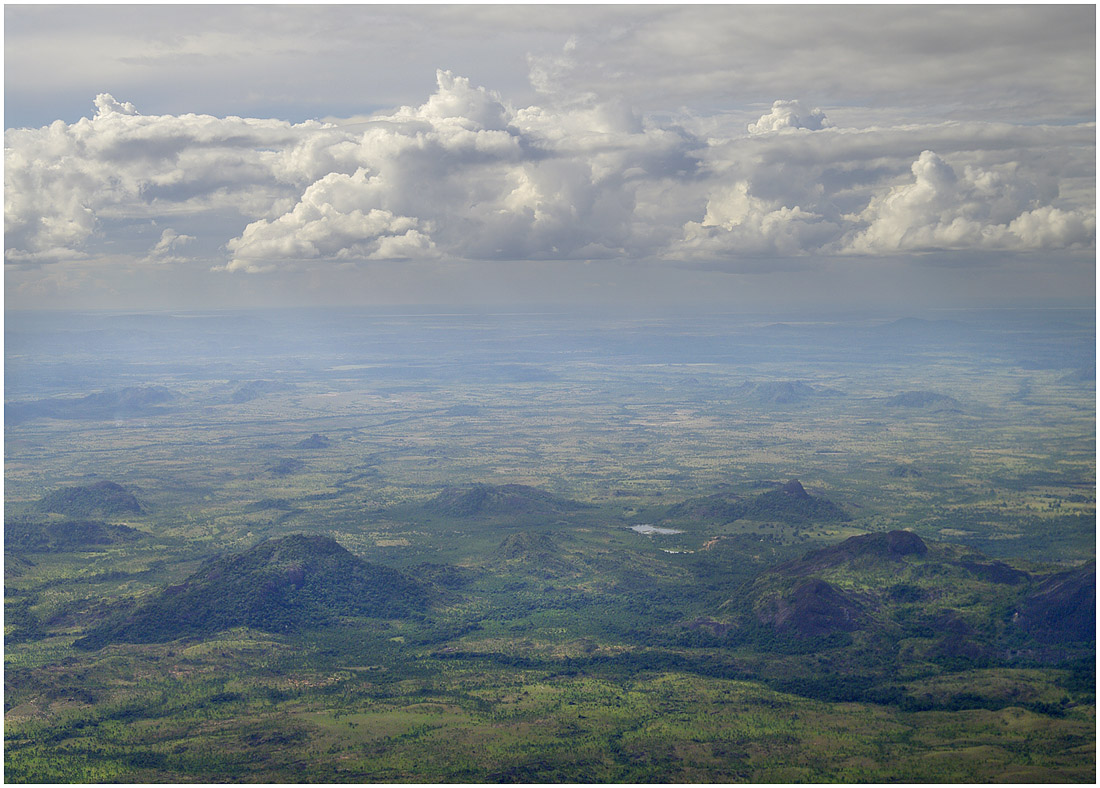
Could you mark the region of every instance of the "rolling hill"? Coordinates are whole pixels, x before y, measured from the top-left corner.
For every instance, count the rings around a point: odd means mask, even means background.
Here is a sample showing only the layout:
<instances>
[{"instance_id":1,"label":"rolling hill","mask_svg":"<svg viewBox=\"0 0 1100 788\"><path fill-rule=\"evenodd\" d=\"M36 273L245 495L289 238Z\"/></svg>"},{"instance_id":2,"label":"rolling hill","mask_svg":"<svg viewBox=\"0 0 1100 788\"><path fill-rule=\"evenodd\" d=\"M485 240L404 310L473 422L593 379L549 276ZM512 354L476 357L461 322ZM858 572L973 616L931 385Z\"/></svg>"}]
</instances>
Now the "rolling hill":
<instances>
[{"instance_id":1,"label":"rolling hill","mask_svg":"<svg viewBox=\"0 0 1100 788\"><path fill-rule=\"evenodd\" d=\"M42 512L61 514L72 518L111 517L142 514L142 507L134 496L119 484L108 481L102 481L87 485L63 488L47 494L34 505L35 509Z\"/></svg>"},{"instance_id":2,"label":"rolling hill","mask_svg":"<svg viewBox=\"0 0 1100 788\"><path fill-rule=\"evenodd\" d=\"M18 553L31 552L75 552L101 549L106 546L131 542L144 536L143 532L127 526L109 524L97 521L73 520L58 522L18 518L4 521L4 550Z\"/></svg>"}]
</instances>

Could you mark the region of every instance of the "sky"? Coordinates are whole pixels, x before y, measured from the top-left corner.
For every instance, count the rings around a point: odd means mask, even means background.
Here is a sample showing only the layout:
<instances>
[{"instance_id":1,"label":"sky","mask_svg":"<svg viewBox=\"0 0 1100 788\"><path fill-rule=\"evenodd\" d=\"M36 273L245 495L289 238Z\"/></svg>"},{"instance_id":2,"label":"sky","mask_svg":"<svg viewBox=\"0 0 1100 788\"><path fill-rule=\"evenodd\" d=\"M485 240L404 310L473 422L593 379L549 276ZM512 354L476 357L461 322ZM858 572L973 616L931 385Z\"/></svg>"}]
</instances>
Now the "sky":
<instances>
[{"instance_id":1,"label":"sky","mask_svg":"<svg viewBox=\"0 0 1100 788\"><path fill-rule=\"evenodd\" d=\"M9 5L5 5L5 308L152 309L426 304L675 307L766 311L872 307L893 310L1024 306L1093 308L1095 301L1095 6L479 5Z\"/></svg>"}]
</instances>

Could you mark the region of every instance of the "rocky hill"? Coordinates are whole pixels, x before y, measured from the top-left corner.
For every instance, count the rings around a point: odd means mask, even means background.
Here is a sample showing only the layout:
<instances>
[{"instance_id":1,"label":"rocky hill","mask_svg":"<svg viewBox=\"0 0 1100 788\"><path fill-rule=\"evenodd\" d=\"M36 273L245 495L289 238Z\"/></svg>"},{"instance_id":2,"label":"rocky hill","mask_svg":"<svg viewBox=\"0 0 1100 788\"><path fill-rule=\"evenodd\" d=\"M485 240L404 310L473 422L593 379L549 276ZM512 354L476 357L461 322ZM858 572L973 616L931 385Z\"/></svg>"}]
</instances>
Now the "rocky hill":
<instances>
[{"instance_id":1,"label":"rocky hill","mask_svg":"<svg viewBox=\"0 0 1100 788\"><path fill-rule=\"evenodd\" d=\"M731 522L742 518L775 520L791 524L811 522L837 522L850 520L850 516L840 507L827 499L810 495L796 478L778 488L750 498L745 498L726 492L697 499L692 499L670 507L665 514L668 519L684 518L715 522Z\"/></svg>"},{"instance_id":2,"label":"rocky hill","mask_svg":"<svg viewBox=\"0 0 1100 788\"><path fill-rule=\"evenodd\" d=\"M864 631L882 642L907 642L909 650L925 659L955 658L984 659L1016 653L1031 659L1062 659L1087 653L1095 644L1095 562L1071 571L1036 576L957 544L929 542L906 530L856 536L768 569L742 588L726 607L734 614L725 622L751 637L808 638Z\"/></svg>"},{"instance_id":3,"label":"rocky hill","mask_svg":"<svg viewBox=\"0 0 1100 788\"><path fill-rule=\"evenodd\" d=\"M813 521L847 521L851 518L837 505L826 499L809 495L797 479L792 479L777 490L766 492L747 501L741 517L760 519L774 519L790 523Z\"/></svg>"},{"instance_id":4,"label":"rocky hill","mask_svg":"<svg viewBox=\"0 0 1100 788\"><path fill-rule=\"evenodd\" d=\"M271 474L278 477L291 475L301 471L307 466L304 462L296 458L280 458L273 463L268 469Z\"/></svg>"},{"instance_id":5,"label":"rocky hill","mask_svg":"<svg viewBox=\"0 0 1100 788\"><path fill-rule=\"evenodd\" d=\"M754 610L758 622L781 634L791 633L803 636L827 635L836 632L850 632L863 627L868 621L864 604L854 595L818 578L807 578L792 585L783 592L762 597Z\"/></svg>"},{"instance_id":6,"label":"rocky hill","mask_svg":"<svg viewBox=\"0 0 1100 788\"><path fill-rule=\"evenodd\" d=\"M561 554L561 549L552 537L546 534L526 532L517 532L506 537L498 547L495 553L497 557L510 561L540 561L557 558Z\"/></svg>"},{"instance_id":7,"label":"rocky hill","mask_svg":"<svg viewBox=\"0 0 1100 788\"><path fill-rule=\"evenodd\" d=\"M101 624L73 645L87 649L98 648L112 642L163 642L189 636L201 636L237 626L247 626L271 632L291 632L323 626L342 616L399 618L426 607L428 595L423 585L396 570L362 561L329 537L293 535L263 542L246 551L207 561L185 582L167 588L119 618Z\"/></svg>"},{"instance_id":8,"label":"rocky hill","mask_svg":"<svg viewBox=\"0 0 1100 788\"><path fill-rule=\"evenodd\" d=\"M868 534L852 537L840 543L809 552L801 559L780 565L773 570L777 574L800 577L844 566L850 568L857 565L860 559L871 559L863 562L880 566L884 564L901 562L906 556L925 556L928 552L928 547L920 537L908 531L896 530L890 532Z\"/></svg>"},{"instance_id":9,"label":"rocky hill","mask_svg":"<svg viewBox=\"0 0 1100 788\"><path fill-rule=\"evenodd\" d=\"M1096 632L1096 565L1094 561L1078 569L1051 575L1035 586L1014 610L1013 623L1041 643L1050 644L1078 641L1095 642Z\"/></svg>"}]
</instances>

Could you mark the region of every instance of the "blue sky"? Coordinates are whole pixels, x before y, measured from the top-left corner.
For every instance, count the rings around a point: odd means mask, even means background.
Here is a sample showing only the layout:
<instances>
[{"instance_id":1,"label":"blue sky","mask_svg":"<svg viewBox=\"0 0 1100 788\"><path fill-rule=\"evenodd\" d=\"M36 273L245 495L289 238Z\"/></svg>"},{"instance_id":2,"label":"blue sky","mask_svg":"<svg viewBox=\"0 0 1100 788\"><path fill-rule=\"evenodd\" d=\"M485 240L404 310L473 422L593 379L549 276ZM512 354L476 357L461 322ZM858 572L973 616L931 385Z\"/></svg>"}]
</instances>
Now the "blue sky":
<instances>
[{"instance_id":1,"label":"blue sky","mask_svg":"<svg viewBox=\"0 0 1100 788\"><path fill-rule=\"evenodd\" d=\"M288 305L434 303L702 304L733 308L1092 305L1095 288L1095 6L1068 6L182 6L10 6L5 7L6 247L5 299L7 308L162 308Z\"/></svg>"}]
</instances>

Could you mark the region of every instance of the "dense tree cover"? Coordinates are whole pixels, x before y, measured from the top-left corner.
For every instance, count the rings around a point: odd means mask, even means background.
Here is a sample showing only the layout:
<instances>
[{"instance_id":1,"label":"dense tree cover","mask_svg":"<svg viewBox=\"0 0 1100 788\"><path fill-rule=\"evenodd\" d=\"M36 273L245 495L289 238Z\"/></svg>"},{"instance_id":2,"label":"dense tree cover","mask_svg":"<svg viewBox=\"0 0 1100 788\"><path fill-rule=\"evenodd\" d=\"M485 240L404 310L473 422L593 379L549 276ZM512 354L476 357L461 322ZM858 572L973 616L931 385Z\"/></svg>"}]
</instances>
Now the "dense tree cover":
<instances>
[{"instance_id":1,"label":"dense tree cover","mask_svg":"<svg viewBox=\"0 0 1100 788\"><path fill-rule=\"evenodd\" d=\"M291 767L272 754L284 749L310 761L358 746L361 753L382 753L381 743L317 745L331 734L313 726L319 715L333 715L353 741L369 709L457 708L463 716L453 724L429 717L383 738L387 748L419 753L438 731L452 731L456 753L473 753L462 738L473 720L496 732L505 721L530 721L526 713L500 702L570 682L603 682L615 688L660 681L736 682L773 695L756 698L744 713L773 712L793 702L819 704L822 710L858 703L899 715L1025 712L1078 731L1082 705L1095 695L1087 657L1094 647L1066 620L1073 640L1041 638L1029 621L1050 621L1096 602L1088 596L1094 566L1057 574L1021 570L958 545L928 542L907 531L869 533L813 550L742 534L723 537L705 550L660 561L628 548L615 554L585 541L584 532L559 519L534 528L511 521L497 530L472 517L454 519L498 535L500 541L460 567L443 561L408 562L404 572L365 562L328 537L299 535L262 540L251 548L208 559L186 578L154 593L95 606L77 599L45 607L33 593L8 599L6 641L13 646L37 642L61 627L87 627L75 644L89 660L69 678L21 669L8 672L21 697L78 697L91 710L45 734L20 725L9 741L11 779L156 780L168 776L215 779L219 767L243 778L252 766L231 753L222 761L120 732L134 722L172 731L186 721L248 720L235 746L263 752L268 780ZM607 720L619 701L578 698L554 704L555 725L583 727L609 778L666 780L676 760L654 739L642 764L637 747ZM250 664L230 682L223 668L204 683L136 690L120 701L114 690L90 688L88 676L146 653L158 648L154 672L171 663L187 674L204 654L225 653L226 665ZM527 744L531 759L459 763L436 775L441 779L576 779L580 766L553 754L563 732ZM690 727L704 725L711 706L657 691L654 717ZM714 779L749 779L766 773L736 770L730 755L716 755ZM229 644L255 641L239 627L274 639L239 664ZM452 675L492 677L490 690L470 695ZM795 481L767 494L799 502L811 498ZM396 781L430 776L420 766L384 772ZM664 734L680 747L706 736L686 729ZM743 752L717 729L714 753ZM832 767L819 773L822 779L860 776ZM307 716L292 722L286 710L308 708ZM860 779L885 776L881 763ZM781 741L759 732L751 741ZM336 769L326 777L342 781L347 775ZM141 575L118 571L119 582Z\"/></svg>"},{"instance_id":2,"label":"dense tree cover","mask_svg":"<svg viewBox=\"0 0 1100 788\"><path fill-rule=\"evenodd\" d=\"M38 552L58 552L91 550L114 544L129 542L146 536L142 531L128 526L85 520L45 521L22 517L16 517L4 521L4 536L5 550L17 553Z\"/></svg>"},{"instance_id":3,"label":"dense tree cover","mask_svg":"<svg viewBox=\"0 0 1100 788\"><path fill-rule=\"evenodd\" d=\"M45 629L38 617L31 609L34 599L27 597L22 597L9 601L5 601L4 610L5 644L12 644L39 638L45 634Z\"/></svg>"},{"instance_id":4,"label":"dense tree cover","mask_svg":"<svg viewBox=\"0 0 1100 788\"><path fill-rule=\"evenodd\" d=\"M725 522L746 518L750 519L776 521L788 524L805 524L811 522L843 522L852 519L841 507L824 498L809 495L797 480L793 479L780 488L745 499L732 493L720 493L699 499L694 499L669 507L665 516L670 519L685 518Z\"/></svg>"},{"instance_id":5,"label":"dense tree cover","mask_svg":"<svg viewBox=\"0 0 1100 788\"><path fill-rule=\"evenodd\" d=\"M142 514L142 507L134 496L119 484L104 480L92 484L59 489L46 495L34 507L40 511L60 514L75 518L102 517L111 517Z\"/></svg>"},{"instance_id":6,"label":"dense tree cover","mask_svg":"<svg viewBox=\"0 0 1100 788\"><path fill-rule=\"evenodd\" d=\"M186 636L207 635L236 626L249 626L272 632L289 632L326 626L342 616L402 617L426 606L429 597L423 585L395 570L362 561L328 537L295 535L263 542L245 552L210 560L180 585L170 586L118 620L108 621L73 644L84 649L99 648L111 642L161 642Z\"/></svg>"}]
</instances>

